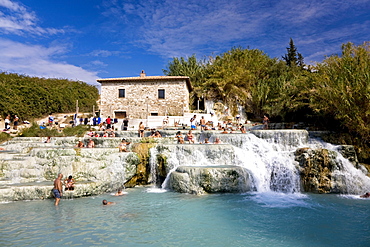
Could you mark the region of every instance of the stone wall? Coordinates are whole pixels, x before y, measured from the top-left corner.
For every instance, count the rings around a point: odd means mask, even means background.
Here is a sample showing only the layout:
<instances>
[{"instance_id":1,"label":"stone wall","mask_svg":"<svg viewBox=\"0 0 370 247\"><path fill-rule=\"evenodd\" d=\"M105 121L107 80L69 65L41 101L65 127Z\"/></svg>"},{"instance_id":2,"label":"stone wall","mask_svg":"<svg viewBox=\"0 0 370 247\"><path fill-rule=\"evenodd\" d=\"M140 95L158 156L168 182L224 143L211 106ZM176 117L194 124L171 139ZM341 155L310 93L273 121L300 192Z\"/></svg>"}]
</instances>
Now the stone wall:
<instances>
[{"instance_id":1,"label":"stone wall","mask_svg":"<svg viewBox=\"0 0 370 247\"><path fill-rule=\"evenodd\" d=\"M189 112L189 92L187 88L186 81L179 79L175 80L171 80L129 81L106 82L102 83L100 108L102 117L115 117L114 111L126 112L126 113L129 118L134 118L145 119L147 115L158 114L159 116L170 115L182 116L184 113ZM159 99L158 97L158 89L165 89L165 99ZM125 89L125 97L123 98L119 97L119 89Z\"/></svg>"}]
</instances>

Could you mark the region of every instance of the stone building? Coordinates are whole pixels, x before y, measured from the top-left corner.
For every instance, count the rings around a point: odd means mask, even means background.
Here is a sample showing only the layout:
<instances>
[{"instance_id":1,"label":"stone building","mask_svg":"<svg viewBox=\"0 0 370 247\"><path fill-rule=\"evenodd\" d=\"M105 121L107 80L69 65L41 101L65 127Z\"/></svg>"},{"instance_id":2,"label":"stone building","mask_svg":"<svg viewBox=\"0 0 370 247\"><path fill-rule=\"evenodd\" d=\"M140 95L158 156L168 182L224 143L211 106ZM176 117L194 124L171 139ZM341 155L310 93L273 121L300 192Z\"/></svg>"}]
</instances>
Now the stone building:
<instances>
[{"instance_id":1,"label":"stone building","mask_svg":"<svg viewBox=\"0 0 370 247\"><path fill-rule=\"evenodd\" d=\"M132 119L144 119L150 116L182 116L189 111L189 93L192 89L189 77L183 76L148 76L142 71L139 77L112 78L96 80L101 84L100 113L102 117L106 117L110 116L118 119L128 117Z\"/></svg>"}]
</instances>

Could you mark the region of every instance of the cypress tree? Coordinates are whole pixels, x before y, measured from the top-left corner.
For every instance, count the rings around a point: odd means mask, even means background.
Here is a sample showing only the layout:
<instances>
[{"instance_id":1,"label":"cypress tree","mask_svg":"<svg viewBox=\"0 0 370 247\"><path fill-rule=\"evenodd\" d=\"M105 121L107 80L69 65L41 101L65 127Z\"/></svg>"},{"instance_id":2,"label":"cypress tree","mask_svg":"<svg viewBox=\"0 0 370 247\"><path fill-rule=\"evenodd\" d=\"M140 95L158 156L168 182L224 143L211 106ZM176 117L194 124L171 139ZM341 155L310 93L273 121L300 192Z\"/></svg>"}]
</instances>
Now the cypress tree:
<instances>
[{"instance_id":1,"label":"cypress tree","mask_svg":"<svg viewBox=\"0 0 370 247\"><path fill-rule=\"evenodd\" d=\"M283 58L283 59L289 67L294 67L298 66L302 68L303 68L304 64L304 60L303 56L299 53L298 54L297 49L295 46L292 38L290 38L289 47L286 48L288 53L281 57Z\"/></svg>"}]
</instances>

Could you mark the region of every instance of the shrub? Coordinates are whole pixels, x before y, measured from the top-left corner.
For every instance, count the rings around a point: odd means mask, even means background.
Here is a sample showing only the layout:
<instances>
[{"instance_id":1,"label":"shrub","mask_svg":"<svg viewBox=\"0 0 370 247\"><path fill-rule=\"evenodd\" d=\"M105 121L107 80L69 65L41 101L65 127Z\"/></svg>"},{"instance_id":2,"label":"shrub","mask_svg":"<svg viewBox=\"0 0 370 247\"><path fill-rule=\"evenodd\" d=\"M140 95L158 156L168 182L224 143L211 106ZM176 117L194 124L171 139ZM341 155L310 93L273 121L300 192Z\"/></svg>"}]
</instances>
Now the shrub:
<instances>
[{"instance_id":1,"label":"shrub","mask_svg":"<svg viewBox=\"0 0 370 247\"><path fill-rule=\"evenodd\" d=\"M61 136L57 129L41 128L38 124L34 123L32 123L32 124L29 128L25 128L17 135L20 137L36 137Z\"/></svg>"},{"instance_id":2,"label":"shrub","mask_svg":"<svg viewBox=\"0 0 370 247\"><path fill-rule=\"evenodd\" d=\"M87 131L88 131L90 127L88 126L83 125L79 125L75 127L67 127L63 129L63 135L66 136L74 136L83 137L86 132Z\"/></svg>"},{"instance_id":3,"label":"shrub","mask_svg":"<svg viewBox=\"0 0 370 247\"><path fill-rule=\"evenodd\" d=\"M4 132L0 132L0 143L2 143L6 141L11 139L12 137L8 134Z\"/></svg>"}]
</instances>

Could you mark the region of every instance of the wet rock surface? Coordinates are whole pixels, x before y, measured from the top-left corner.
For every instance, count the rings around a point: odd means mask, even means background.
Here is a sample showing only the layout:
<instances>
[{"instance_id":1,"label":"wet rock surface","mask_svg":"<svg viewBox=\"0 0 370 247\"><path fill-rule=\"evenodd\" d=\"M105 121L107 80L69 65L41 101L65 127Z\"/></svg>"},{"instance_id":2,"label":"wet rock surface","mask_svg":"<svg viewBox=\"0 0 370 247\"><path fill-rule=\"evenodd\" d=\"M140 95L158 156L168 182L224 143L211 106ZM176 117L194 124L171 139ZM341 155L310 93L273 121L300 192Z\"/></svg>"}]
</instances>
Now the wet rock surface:
<instances>
[{"instance_id":1,"label":"wet rock surface","mask_svg":"<svg viewBox=\"0 0 370 247\"><path fill-rule=\"evenodd\" d=\"M250 184L249 175L244 168L235 166L209 166L205 167L197 166L179 166L170 176L170 188L176 192L196 194L213 193L227 193L244 192L249 191L251 187Z\"/></svg>"}]
</instances>

